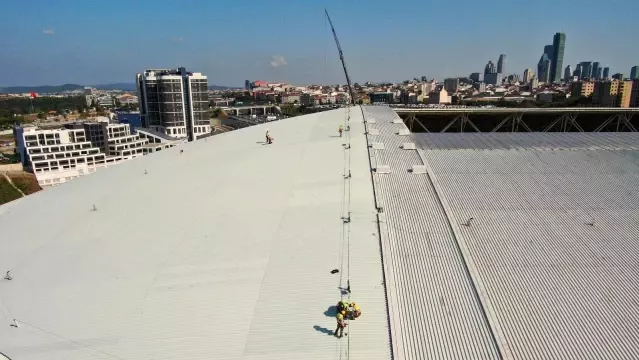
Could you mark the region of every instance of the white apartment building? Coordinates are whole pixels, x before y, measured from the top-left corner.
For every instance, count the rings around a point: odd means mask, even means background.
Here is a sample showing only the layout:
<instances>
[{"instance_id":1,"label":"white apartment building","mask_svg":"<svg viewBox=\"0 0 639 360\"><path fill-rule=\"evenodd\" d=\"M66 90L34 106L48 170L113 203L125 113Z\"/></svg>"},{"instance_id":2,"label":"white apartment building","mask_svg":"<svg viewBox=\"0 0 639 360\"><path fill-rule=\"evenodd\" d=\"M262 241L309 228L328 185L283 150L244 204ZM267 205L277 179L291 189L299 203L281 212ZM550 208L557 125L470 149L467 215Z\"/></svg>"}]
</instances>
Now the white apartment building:
<instances>
[{"instance_id":1,"label":"white apartment building","mask_svg":"<svg viewBox=\"0 0 639 360\"><path fill-rule=\"evenodd\" d=\"M16 138L16 150L20 156L24 169L34 173L41 187L60 184L87 174L93 173L99 169L125 161L145 154L144 148L148 143L148 139L140 139L139 134L132 135L128 124L110 124L103 122L92 123L72 124L65 128L47 130L34 127L24 127L15 126L14 131Z\"/></svg>"}]
</instances>

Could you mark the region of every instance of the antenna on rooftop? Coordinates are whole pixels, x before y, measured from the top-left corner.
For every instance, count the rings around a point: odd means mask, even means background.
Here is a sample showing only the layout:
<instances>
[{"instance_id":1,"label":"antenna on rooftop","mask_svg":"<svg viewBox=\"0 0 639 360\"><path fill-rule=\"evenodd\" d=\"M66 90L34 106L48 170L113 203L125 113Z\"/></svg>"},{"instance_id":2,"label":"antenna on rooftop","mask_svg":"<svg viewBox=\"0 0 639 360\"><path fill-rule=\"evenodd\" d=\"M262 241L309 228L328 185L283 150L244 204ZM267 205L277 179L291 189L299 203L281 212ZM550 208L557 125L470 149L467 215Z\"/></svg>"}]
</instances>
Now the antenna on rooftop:
<instances>
[{"instance_id":1,"label":"antenna on rooftop","mask_svg":"<svg viewBox=\"0 0 639 360\"><path fill-rule=\"evenodd\" d=\"M93 211L97 211L97 208L94 204L92 210Z\"/></svg>"},{"instance_id":2,"label":"antenna on rooftop","mask_svg":"<svg viewBox=\"0 0 639 360\"><path fill-rule=\"evenodd\" d=\"M6 272L6 276L3 278L6 280L12 280L12 278L10 274L11 270L10 270Z\"/></svg>"},{"instance_id":3,"label":"antenna on rooftop","mask_svg":"<svg viewBox=\"0 0 639 360\"><path fill-rule=\"evenodd\" d=\"M462 224L463 225L467 227L470 227L472 222L472 220L474 220L473 216L472 218L471 216L467 221L466 223Z\"/></svg>"}]
</instances>

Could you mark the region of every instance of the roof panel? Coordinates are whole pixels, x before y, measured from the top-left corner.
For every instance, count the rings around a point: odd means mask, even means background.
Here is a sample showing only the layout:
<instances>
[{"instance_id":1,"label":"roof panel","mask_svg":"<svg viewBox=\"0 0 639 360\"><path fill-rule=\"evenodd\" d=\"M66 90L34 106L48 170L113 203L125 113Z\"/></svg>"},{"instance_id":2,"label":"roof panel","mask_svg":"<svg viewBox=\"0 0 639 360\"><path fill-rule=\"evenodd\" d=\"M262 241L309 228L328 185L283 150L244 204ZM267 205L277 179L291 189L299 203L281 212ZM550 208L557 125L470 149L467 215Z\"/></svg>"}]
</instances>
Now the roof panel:
<instances>
[{"instance_id":1,"label":"roof panel","mask_svg":"<svg viewBox=\"0 0 639 360\"><path fill-rule=\"evenodd\" d=\"M13 280L0 282L0 350L15 360L46 359L173 359L206 359L333 359L348 354L357 359L389 359L389 340L384 291L364 128L360 114L354 113L348 138L334 138L334 130L347 118L346 110L336 110L267 124L276 143L263 145L265 126L256 126L183 145L113 167L5 205L0 206L0 271L12 270ZM353 290L350 298L360 303L364 315L349 325L350 336L340 341L327 334L336 326L332 307L341 298L340 286L350 277ZM352 221L345 225L341 219L344 209L352 211ZM13 317L19 320L20 328L7 326ZM350 167L353 177L344 179L344 171ZM350 150L341 145L348 139L353 144ZM329 273L338 267L340 274Z\"/></svg>"}]
</instances>

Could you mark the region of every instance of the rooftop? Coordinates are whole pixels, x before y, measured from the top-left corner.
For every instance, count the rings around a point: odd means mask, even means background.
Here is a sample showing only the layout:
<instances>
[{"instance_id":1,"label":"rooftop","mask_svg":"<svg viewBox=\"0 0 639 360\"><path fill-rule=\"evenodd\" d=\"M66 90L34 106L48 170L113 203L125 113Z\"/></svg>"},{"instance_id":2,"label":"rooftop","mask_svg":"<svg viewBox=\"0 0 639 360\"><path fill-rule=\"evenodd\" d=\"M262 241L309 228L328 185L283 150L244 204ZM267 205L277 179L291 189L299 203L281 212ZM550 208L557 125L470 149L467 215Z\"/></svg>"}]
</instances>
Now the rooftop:
<instances>
[{"instance_id":1,"label":"rooftop","mask_svg":"<svg viewBox=\"0 0 639 360\"><path fill-rule=\"evenodd\" d=\"M0 352L13 359L208 359L391 359L489 359L590 359L606 357L632 360L639 351L638 259L639 255L639 133L547 133L411 134L391 107L368 106L328 111L245 128L141 157L0 207L0 271L10 270L13 280L0 282ZM363 316L348 325L348 337L338 340L329 335L335 326L333 306L351 287L350 298L361 305ZM336 129L348 119L351 129L340 139ZM263 143L267 127L276 142L270 146ZM9 326L16 318L19 328Z\"/></svg>"}]
</instances>

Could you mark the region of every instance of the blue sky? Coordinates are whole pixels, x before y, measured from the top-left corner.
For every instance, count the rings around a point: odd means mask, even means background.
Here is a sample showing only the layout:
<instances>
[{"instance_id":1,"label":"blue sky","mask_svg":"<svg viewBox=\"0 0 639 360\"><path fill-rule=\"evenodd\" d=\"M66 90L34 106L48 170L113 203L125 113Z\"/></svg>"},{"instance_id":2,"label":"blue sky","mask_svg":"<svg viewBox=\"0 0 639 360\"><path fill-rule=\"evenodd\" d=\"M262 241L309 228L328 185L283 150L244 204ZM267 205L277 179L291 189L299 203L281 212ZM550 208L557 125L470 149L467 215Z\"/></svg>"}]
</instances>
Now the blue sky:
<instances>
[{"instance_id":1,"label":"blue sky","mask_svg":"<svg viewBox=\"0 0 639 360\"><path fill-rule=\"evenodd\" d=\"M396 81L421 76L440 79L450 76L466 76L473 71L482 71L488 60L496 61L500 53L508 54L507 72L522 74L526 67L535 68L545 44L551 44L554 32L563 31L567 36L564 65L593 60L610 66L612 72L629 73L631 66L639 64L638 22L639 0L540 0L536 1L506 0L481 1L471 0L441 1L407 0L397 1L383 0L207 0L110 0L106 1L66 0L22 0L3 2L0 22L0 85L55 85L64 83L97 84L133 81L135 73L145 68L182 66L208 74L210 84L241 86L245 78L286 81L298 84L344 82L333 39L322 12L327 7L336 27L353 81Z\"/></svg>"}]
</instances>

